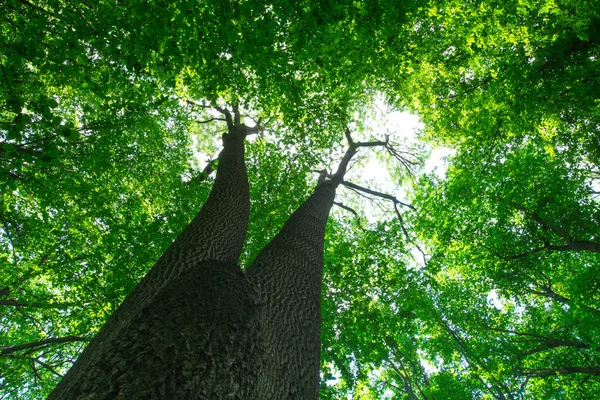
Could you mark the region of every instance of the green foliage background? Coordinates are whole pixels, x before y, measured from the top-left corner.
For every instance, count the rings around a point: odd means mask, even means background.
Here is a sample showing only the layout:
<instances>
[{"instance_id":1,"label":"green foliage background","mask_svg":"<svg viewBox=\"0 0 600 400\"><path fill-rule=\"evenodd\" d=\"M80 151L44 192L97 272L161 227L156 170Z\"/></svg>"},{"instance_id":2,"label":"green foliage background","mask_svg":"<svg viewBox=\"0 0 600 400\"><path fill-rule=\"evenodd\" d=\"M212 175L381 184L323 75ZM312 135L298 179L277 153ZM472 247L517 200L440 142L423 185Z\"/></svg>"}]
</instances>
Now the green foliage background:
<instances>
[{"instance_id":1,"label":"green foliage background","mask_svg":"<svg viewBox=\"0 0 600 400\"><path fill-rule=\"evenodd\" d=\"M358 137L383 137L368 123L378 98L384 97L389 109L414 112L424 124L418 147L397 147L406 161L425 157L424 148L445 145L453 150L444 175L416 166L411 173L387 153L367 153L356 169L375 156L390 168L391 184L409 207L378 200L381 210L348 188L341 189L338 200L355 211L335 207L327 229L323 291L322 398L391 399L588 399L600 397L599 267L600 89L600 3L590 0L400 2L391 0L253 1L123 1L9 0L3 4L0 32L0 399L43 399L97 330L197 211L210 191L212 176L203 172L208 158L216 158L222 127L207 106L235 104L266 127L265 133L247 144L247 160L251 185L252 216L243 262L247 265L315 186L315 170L336 167L346 126ZM355 183L381 191L355 174Z\"/></svg>"}]
</instances>

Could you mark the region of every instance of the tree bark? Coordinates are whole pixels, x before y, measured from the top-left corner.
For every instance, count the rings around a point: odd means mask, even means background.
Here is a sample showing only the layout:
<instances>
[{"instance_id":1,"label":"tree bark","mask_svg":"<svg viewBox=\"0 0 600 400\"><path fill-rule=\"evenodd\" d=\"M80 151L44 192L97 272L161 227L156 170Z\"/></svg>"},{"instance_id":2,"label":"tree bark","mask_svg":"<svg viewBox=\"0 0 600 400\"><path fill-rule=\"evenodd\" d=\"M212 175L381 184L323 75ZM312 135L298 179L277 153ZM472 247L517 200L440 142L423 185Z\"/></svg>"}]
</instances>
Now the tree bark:
<instances>
[{"instance_id":1,"label":"tree bark","mask_svg":"<svg viewBox=\"0 0 600 400\"><path fill-rule=\"evenodd\" d=\"M227 111L228 132L223 138L224 148L219 156L219 163L213 189L202 209L120 306L52 393L48 399L221 399L249 399L257 370L250 359L261 352L257 332L257 295L237 264L246 234L249 212L249 194L244 155L244 141L247 131L235 109L234 119Z\"/></svg>"},{"instance_id":2,"label":"tree bark","mask_svg":"<svg viewBox=\"0 0 600 400\"><path fill-rule=\"evenodd\" d=\"M349 161L359 146L352 143L333 179L318 184L310 197L294 212L278 234L261 252L245 275L237 264L246 234L249 210L249 194L244 158L244 138L250 129L241 124L239 114L234 107L234 117L226 110L219 109L226 117L229 133L223 137L224 148L220 155L214 187L203 208L112 316L50 396L50 400L111 399L236 399L242 400L287 399L319 399L321 313L320 308L325 228L337 187L341 182Z\"/></svg>"},{"instance_id":3,"label":"tree bark","mask_svg":"<svg viewBox=\"0 0 600 400\"><path fill-rule=\"evenodd\" d=\"M258 288L261 295L260 300L264 308L262 327L262 334L266 351L262 360L258 388L263 399L318 399L319 390L321 313L320 306L323 265L323 247L326 223L335 195L335 185L331 182L325 182L318 185L311 196L294 212L278 234L259 254L247 273L248 279Z\"/></svg>"}]
</instances>

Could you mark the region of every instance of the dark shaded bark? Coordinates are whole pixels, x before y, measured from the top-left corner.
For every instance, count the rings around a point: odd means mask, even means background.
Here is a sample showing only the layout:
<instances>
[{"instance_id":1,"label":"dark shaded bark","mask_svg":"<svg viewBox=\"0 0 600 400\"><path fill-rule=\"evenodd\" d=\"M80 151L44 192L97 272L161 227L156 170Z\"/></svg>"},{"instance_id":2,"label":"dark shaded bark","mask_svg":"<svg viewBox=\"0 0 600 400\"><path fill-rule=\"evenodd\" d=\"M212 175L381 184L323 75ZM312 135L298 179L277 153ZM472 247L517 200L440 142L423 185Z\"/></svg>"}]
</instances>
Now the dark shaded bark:
<instances>
[{"instance_id":1,"label":"dark shaded bark","mask_svg":"<svg viewBox=\"0 0 600 400\"><path fill-rule=\"evenodd\" d=\"M341 183L349 161L360 147L371 147L381 142L353 143L348 135L350 146L337 171L329 181L321 181L306 201L294 212L278 234L260 253L245 275L237 264L246 234L249 210L248 185L244 161L244 138L252 129L242 125L236 107L232 116L228 110L218 109L225 117L229 133L223 137L224 149L220 155L214 187L203 208L123 303L80 357L48 399L257 399L318 399L319 393L321 311L320 307L325 229L337 186Z\"/></svg>"},{"instance_id":2,"label":"dark shaded bark","mask_svg":"<svg viewBox=\"0 0 600 400\"><path fill-rule=\"evenodd\" d=\"M127 329L121 329L119 338L103 346L99 357L87 366L86 370L79 373L77 384L59 386L51 398L70 399L236 399L254 398L251 393L258 372L253 359L261 350L258 331L256 293L237 266L213 261L204 261L182 274L153 297L152 301L130 320Z\"/></svg>"},{"instance_id":3,"label":"dark shaded bark","mask_svg":"<svg viewBox=\"0 0 600 400\"><path fill-rule=\"evenodd\" d=\"M319 387L321 314L320 305L323 268L323 246L326 222L335 197L335 185L329 182L319 184L311 196L295 211L275 238L261 251L247 273L248 279L259 288L264 309L263 324L263 335L266 351L261 367L262 371L258 385L259 391L264 399L317 399Z\"/></svg>"},{"instance_id":4,"label":"dark shaded bark","mask_svg":"<svg viewBox=\"0 0 600 400\"><path fill-rule=\"evenodd\" d=\"M173 243L113 315L52 393L48 399L177 399L252 398L245 394L253 388L244 381L252 379L252 371L257 370L249 364L248 355L257 353L249 342L257 343L254 325L258 319L251 316L256 312L256 294L243 275L237 263L246 234L249 212L249 194L244 155L244 144L247 128L239 122L239 115L235 109L234 118L225 110L229 132L223 137L224 148L219 156L219 164L213 190L199 213Z\"/></svg>"},{"instance_id":5,"label":"dark shaded bark","mask_svg":"<svg viewBox=\"0 0 600 400\"><path fill-rule=\"evenodd\" d=\"M346 136L349 146L335 174L327 182L322 179L311 195L291 216L278 234L259 254L247 272L248 279L259 289L261 302L264 308L262 327L265 352L261 365L261 372L258 384L258 389L262 399L318 399L319 391L321 312L320 306L323 271L323 253L325 230L330 210L333 205L336 190L342 181L350 161L360 147L385 146L385 142L354 143L347 129Z\"/></svg>"}]
</instances>

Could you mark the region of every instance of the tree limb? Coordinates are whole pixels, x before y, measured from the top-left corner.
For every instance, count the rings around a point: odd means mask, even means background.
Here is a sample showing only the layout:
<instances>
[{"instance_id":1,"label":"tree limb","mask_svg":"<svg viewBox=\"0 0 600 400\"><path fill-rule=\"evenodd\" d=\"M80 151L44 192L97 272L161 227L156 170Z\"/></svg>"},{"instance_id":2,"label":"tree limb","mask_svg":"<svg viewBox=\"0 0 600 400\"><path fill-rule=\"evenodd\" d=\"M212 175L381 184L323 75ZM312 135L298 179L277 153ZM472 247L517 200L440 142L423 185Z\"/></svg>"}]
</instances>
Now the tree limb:
<instances>
[{"instance_id":1,"label":"tree limb","mask_svg":"<svg viewBox=\"0 0 600 400\"><path fill-rule=\"evenodd\" d=\"M556 369L550 368L530 369L532 370L517 371L517 375L521 376L532 377L540 377L542 378L557 375L566 375L578 373L583 373L593 375L600 376L600 367L566 367Z\"/></svg>"},{"instance_id":2,"label":"tree limb","mask_svg":"<svg viewBox=\"0 0 600 400\"><path fill-rule=\"evenodd\" d=\"M344 180L340 183L347 187L352 188L365 193L385 199L392 201L395 204L399 204L412 210L417 210L414 206L403 202L399 200L395 197L391 195L370 189L364 187Z\"/></svg>"},{"instance_id":3,"label":"tree limb","mask_svg":"<svg viewBox=\"0 0 600 400\"><path fill-rule=\"evenodd\" d=\"M335 202L333 204L351 213L356 217L357 223L359 228L364 232L365 230L362 226L360 220L360 218L357 212L352 208L343 204L343 203L333 201Z\"/></svg>"},{"instance_id":4,"label":"tree limb","mask_svg":"<svg viewBox=\"0 0 600 400\"><path fill-rule=\"evenodd\" d=\"M221 121L226 122L226 119L223 118L213 117L207 120L199 121L196 120L194 121L193 122L201 124L205 124L209 123L213 121Z\"/></svg>"},{"instance_id":5,"label":"tree limb","mask_svg":"<svg viewBox=\"0 0 600 400\"><path fill-rule=\"evenodd\" d=\"M0 306L10 306L18 308L27 307L35 308L52 309L66 309L70 307L81 305L81 304L76 302L58 303L40 303L36 302L32 303L22 303L15 299L5 299L0 301Z\"/></svg>"},{"instance_id":6,"label":"tree limb","mask_svg":"<svg viewBox=\"0 0 600 400\"><path fill-rule=\"evenodd\" d=\"M569 243L571 241L567 232L544 219L540 217L538 213L530 211L522 205L512 201L506 201L502 196L497 196L497 200L500 202L506 203L513 208L517 210L530 217L539 224L545 229L549 230L560 236L564 243Z\"/></svg>"},{"instance_id":7,"label":"tree limb","mask_svg":"<svg viewBox=\"0 0 600 400\"><path fill-rule=\"evenodd\" d=\"M23 350L29 350L45 346L51 344L61 343L76 342L86 342L91 339L75 336L67 336L63 337L49 338L34 342L26 343L18 345L12 346L4 346L0 347L0 356L6 356L13 353Z\"/></svg>"},{"instance_id":8,"label":"tree limb","mask_svg":"<svg viewBox=\"0 0 600 400\"><path fill-rule=\"evenodd\" d=\"M32 357L31 359L35 362L39 364L43 367L47 369L52 373L57 376L61 378L63 377L63 375L59 373L50 365L42 361L38 358Z\"/></svg>"}]
</instances>

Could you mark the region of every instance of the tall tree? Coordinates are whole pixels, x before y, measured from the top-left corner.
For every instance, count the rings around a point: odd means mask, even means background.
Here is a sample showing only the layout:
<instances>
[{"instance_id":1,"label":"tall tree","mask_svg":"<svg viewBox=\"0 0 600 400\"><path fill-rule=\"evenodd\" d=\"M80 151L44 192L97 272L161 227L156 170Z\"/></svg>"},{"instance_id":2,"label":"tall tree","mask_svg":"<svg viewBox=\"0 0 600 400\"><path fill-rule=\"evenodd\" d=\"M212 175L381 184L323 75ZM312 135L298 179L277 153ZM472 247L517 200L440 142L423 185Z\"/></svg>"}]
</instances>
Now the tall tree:
<instances>
[{"instance_id":1,"label":"tall tree","mask_svg":"<svg viewBox=\"0 0 600 400\"><path fill-rule=\"evenodd\" d=\"M368 104L379 92L392 104L414 110L425 124L422 139L456 148L445 176L415 177L397 170L391 172L393 183L412 185L413 206L393 187L388 194L343 181L344 193L325 231L321 350L321 396L325 398L553 398L595 398L599 396L598 353L598 125L598 9L596 0L464 1L333 0L329 1L163 1L137 0L84 2L8 0L0 18L0 365L0 398L44 398L85 346L193 217L210 192L218 159L200 167L193 153L216 154L224 115L205 109L204 104L236 104L261 116L270 129L264 136L245 141L250 189L249 233L238 264L251 266L246 273L258 311L285 303L299 322L307 319L296 307L319 312L305 294L318 291L316 283L291 274L282 276L283 264L295 265L294 272L308 269L291 234L280 236L267 246L287 217L312 192L314 203L327 204L327 181L316 186L310 174L334 156L341 131L348 125L364 130ZM286 326L286 318L273 311L259 322L263 363L304 362L297 373L306 378L297 393L314 389L314 352L297 359L303 340L286 349L279 336L302 332L314 349L315 324ZM294 386L294 377L283 368L262 373L257 385L270 396L283 396ZM171 312L158 304L172 301L164 289L139 302L154 313ZM364 196L378 196L388 213L375 217L355 191ZM283 232L308 232L307 219L292 217ZM293 296L283 281L305 289ZM283 246L298 257L285 262ZM310 214L307 200L299 215ZM280 379L280 387L270 387L271 379ZM265 371L262 363L251 371Z\"/></svg>"},{"instance_id":2,"label":"tall tree","mask_svg":"<svg viewBox=\"0 0 600 400\"><path fill-rule=\"evenodd\" d=\"M76 399L87 396L99 398L195 398L199 399L220 398L258 399L263 398L319 398L320 361L320 305L323 268L323 244L327 219L334 200L336 187L341 183L348 165L358 148L385 145L381 142L354 143L346 130L349 147L337 171L329 181L324 176L312 194L293 214L277 235L260 253L245 275L238 264L248 224L249 210L249 193L244 154L244 140L249 133L256 133L259 127L250 128L242 123L238 108L234 105L233 112L216 106L225 117L227 128L218 162L217 175L210 195L198 214L111 317L49 397L59 399Z\"/></svg>"},{"instance_id":3,"label":"tall tree","mask_svg":"<svg viewBox=\"0 0 600 400\"><path fill-rule=\"evenodd\" d=\"M224 149L219 156L219 166L213 190L199 213L113 315L109 321L84 352L50 398L77 398L91 394L104 398L122 397L189 398L194 392L199 398L224 397L227 393L242 398L248 394L248 384L236 387L232 384L223 386L223 382L244 382L256 371L248 360L234 354L251 346L244 334L233 338L231 331L252 332L247 318L255 304L250 286L242 277L237 262L241 253L248 223L249 203L248 185L244 160L244 141L249 129L240 122L240 115L235 108L232 116L228 110L222 110L227 120L228 133L223 136ZM207 381L185 383L185 376L193 376ZM160 365L174 372L174 376L163 375ZM157 346L163 350L156 353ZM206 341L206 346L198 345Z\"/></svg>"}]
</instances>

